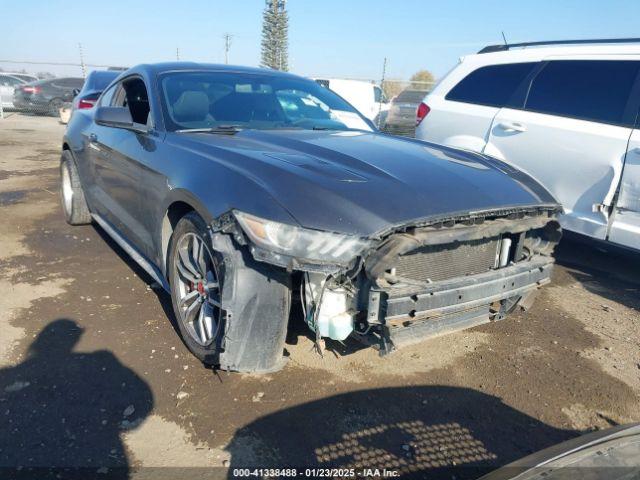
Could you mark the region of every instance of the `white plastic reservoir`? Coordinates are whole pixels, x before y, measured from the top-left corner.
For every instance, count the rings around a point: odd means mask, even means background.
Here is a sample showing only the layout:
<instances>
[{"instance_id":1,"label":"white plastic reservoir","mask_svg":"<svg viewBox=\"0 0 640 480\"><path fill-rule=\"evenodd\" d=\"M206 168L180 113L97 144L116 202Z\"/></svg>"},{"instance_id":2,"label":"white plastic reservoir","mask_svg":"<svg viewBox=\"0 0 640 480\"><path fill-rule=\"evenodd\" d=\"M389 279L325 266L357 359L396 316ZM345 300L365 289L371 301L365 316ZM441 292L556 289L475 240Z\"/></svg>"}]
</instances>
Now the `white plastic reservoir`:
<instances>
[{"instance_id":1,"label":"white plastic reservoir","mask_svg":"<svg viewBox=\"0 0 640 480\"><path fill-rule=\"evenodd\" d=\"M354 326L354 322L353 315L355 314L354 301L343 288L338 288L331 290L325 287L320 305L320 309L317 313L317 320L321 337L327 337L336 340L345 340L353 330ZM309 312L314 300L318 303L320 291L322 290L322 286L326 279L325 275L319 274L309 273L309 277L305 276L305 302L306 312ZM310 328L315 331L309 314L306 319Z\"/></svg>"}]
</instances>

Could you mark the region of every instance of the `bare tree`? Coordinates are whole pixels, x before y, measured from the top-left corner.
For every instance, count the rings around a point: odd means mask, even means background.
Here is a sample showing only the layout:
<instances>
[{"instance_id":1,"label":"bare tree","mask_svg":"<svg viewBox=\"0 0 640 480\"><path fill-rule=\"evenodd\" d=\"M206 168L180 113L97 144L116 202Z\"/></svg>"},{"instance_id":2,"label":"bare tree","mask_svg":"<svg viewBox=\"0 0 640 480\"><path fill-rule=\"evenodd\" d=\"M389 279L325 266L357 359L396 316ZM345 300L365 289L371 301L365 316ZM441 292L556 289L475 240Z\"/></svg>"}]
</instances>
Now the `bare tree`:
<instances>
[{"instance_id":1,"label":"bare tree","mask_svg":"<svg viewBox=\"0 0 640 480\"><path fill-rule=\"evenodd\" d=\"M433 74L428 70L424 69L419 71L412 75L410 79L411 83L411 88L417 90L430 90L431 86L435 83L435 78Z\"/></svg>"}]
</instances>

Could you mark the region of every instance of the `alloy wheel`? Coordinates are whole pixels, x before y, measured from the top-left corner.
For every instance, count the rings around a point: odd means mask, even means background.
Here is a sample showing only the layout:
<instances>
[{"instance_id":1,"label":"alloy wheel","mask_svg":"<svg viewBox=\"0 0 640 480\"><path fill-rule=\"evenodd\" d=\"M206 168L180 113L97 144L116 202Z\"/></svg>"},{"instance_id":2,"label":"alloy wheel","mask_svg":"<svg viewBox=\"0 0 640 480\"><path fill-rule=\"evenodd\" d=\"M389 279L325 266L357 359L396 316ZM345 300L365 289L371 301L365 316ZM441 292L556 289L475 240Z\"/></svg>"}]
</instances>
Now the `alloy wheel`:
<instances>
[{"instance_id":1,"label":"alloy wheel","mask_svg":"<svg viewBox=\"0 0 640 480\"><path fill-rule=\"evenodd\" d=\"M179 239L175 253L174 263L175 267L174 280L176 284L177 303L180 320L192 338L200 345L207 346L213 342L218 333L222 313L220 299L221 290L216 260L204 239L195 233L187 233Z\"/></svg>"}]
</instances>

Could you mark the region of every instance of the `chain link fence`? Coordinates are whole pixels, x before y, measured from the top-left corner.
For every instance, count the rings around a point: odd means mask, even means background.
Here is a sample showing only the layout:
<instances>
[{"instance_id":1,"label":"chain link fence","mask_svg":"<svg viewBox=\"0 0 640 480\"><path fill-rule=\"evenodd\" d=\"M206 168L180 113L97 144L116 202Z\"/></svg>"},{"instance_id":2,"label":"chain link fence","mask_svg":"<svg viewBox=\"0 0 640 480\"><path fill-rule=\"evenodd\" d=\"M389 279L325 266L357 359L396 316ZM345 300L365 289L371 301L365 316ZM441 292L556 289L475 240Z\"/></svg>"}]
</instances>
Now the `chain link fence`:
<instances>
[{"instance_id":1,"label":"chain link fence","mask_svg":"<svg viewBox=\"0 0 640 480\"><path fill-rule=\"evenodd\" d=\"M76 96L82 88L91 72L97 70L114 70L114 78L124 67L105 64L73 63L63 62L40 62L0 59L0 119L13 114L34 115L45 115L59 117L63 124L67 122L73 106L77 107L82 99ZM397 135L415 136L416 111L421 101L433 86L433 82L412 81L401 79L386 79L382 81L372 79L337 76L329 78L344 80L355 80L353 96L361 98L363 94L358 89L369 89L371 97L370 104L362 106L356 101L350 98L348 93L338 92L375 123L383 131ZM96 85L80 107L90 107L100 93L100 85Z\"/></svg>"}]
</instances>

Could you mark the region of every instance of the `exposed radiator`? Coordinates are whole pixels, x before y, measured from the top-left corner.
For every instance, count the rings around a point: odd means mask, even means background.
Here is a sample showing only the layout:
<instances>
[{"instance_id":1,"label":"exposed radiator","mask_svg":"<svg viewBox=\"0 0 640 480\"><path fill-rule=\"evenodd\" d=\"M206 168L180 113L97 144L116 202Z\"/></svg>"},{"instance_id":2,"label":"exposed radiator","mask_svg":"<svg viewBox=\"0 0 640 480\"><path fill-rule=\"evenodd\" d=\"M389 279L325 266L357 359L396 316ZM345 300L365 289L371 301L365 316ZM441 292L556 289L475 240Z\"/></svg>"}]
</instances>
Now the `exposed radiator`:
<instances>
[{"instance_id":1,"label":"exposed radiator","mask_svg":"<svg viewBox=\"0 0 640 480\"><path fill-rule=\"evenodd\" d=\"M400 256L395 272L396 276L421 281L429 281L436 282L462 276L482 273L494 268L497 264L498 249L500 241L499 236L494 238L477 240L444 245L424 246Z\"/></svg>"}]
</instances>

